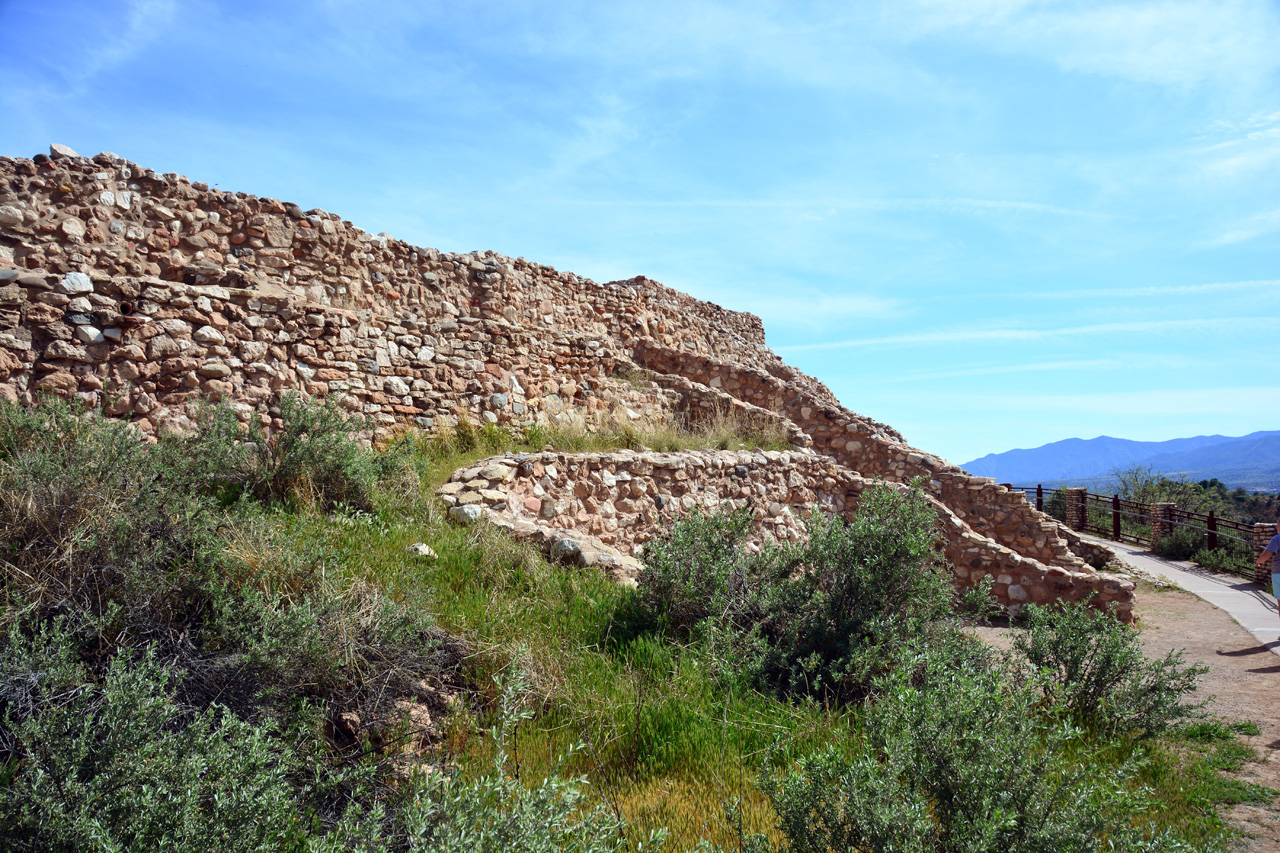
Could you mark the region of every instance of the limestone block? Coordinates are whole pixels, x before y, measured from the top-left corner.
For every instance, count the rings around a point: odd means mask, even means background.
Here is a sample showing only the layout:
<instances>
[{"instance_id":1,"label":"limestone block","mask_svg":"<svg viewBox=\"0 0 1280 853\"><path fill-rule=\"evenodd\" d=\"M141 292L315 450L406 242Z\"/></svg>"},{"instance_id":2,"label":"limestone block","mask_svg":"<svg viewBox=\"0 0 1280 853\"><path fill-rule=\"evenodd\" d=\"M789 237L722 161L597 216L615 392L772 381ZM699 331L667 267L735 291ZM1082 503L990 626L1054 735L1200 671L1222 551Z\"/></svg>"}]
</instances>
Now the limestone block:
<instances>
[{"instance_id":1,"label":"limestone block","mask_svg":"<svg viewBox=\"0 0 1280 853\"><path fill-rule=\"evenodd\" d=\"M473 524L483 518L484 510L478 506L474 505L460 505L452 507L449 511L450 518L464 525L468 525Z\"/></svg>"},{"instance_id":2,"label":"limestone block","mask_svg":"<svg viewBox=\"0 0 1280 853\"><path fill-rule=\"evenodd\" d=\"M63 293L74 296L93 292L94 288L93 282L89 276L80 272L69 272L58 283L58 289Z\"/></svg>"}]
</instances>

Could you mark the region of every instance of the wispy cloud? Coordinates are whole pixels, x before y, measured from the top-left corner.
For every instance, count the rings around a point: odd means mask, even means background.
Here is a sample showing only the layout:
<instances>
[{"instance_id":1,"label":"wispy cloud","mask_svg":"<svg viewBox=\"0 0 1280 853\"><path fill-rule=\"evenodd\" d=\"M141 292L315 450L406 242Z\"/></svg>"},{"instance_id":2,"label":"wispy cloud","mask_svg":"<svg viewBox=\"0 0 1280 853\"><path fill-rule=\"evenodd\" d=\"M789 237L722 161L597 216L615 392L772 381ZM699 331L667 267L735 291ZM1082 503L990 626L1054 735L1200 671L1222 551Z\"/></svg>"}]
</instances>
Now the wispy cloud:
<instances>
[{"instance_id":1,"label":"wispy cloud","mask_svg":"<svg viewBox=\"0 0 1280 853\"><path fill-rule=\"evenodd\" d=\"M1214 181L1247 179L1260 174L1273 174L1276 166L1280 164L1280 112L1258 113L1237 121L1217 121L1211 129L1211 137L1228 136L1206 146L1199 153L1206 163L1202 168L1206 177Z\"/></svg>"},{"instance_id":2,"label":"wispy cloud","mask_svg":"<svg viewBox=\"0 0 1280 853\"><path fill-rule=\"evenodd\" d=\"M973 343L1026 342L1074 336L1118 334L1142 334L1222 330L1232 330L1242 333L1280 329L1280 319L1270 318L1238 317L1092 324L1050 329L970 329L948 330L777 347L779 352L815 351L890 345L923 345L943 343Z\"/></svg>"},{"instance_id":3,"label":"wispy cloud","mask_svg":"<svg viewBox=\"0 0 1280 853\"><path fill-rule=\"evenodd\" d=\"M1244 386L1240 387L1185 387L1078 394L968 394L963 397L968 406L981 406L994 411L1047 412L1061 412L1079 415L1092 413L1109 418L1121 416L1166 417L1182 418L1206 411L1228 412L1247 417L1252 414L1259 423L1274 422L1274 413L1280 410L1280 387ZM944 392L934 396L949 400L954 397Z\"/></svg>"},{"instance_id":4,"label":"wispy cloud","mask_svg":"<svg viewBox=\"0 0 1280 853\"><path fill-rule=\"evenodd\" d=\"M176 0L127 0L117 14L110 7L100 8L95 13L81 16L81 31L76 34L85 38L89 46L84 49L62 50L57 66L57 75L44 76L38 79L41 98L72 98L86 95L97 76L131 62L143 54L171 27L178 12Z\"/></svg>"},{"instance_id":5,"label":"wispy cloud","mask_svg":"<svg viewBox=\"0 0 1280 853\"><path fill-rule=\"evenodd\" d=\"M1222 233L1211 241L1210 245L1221 246L1243 242L1280 231L1280 208L1276 208L1233 223Z\"/></svg>"},{"instance_id":6,"label":"wispy cloud","mask_svg":"<svg viewBox=\"0 0 1280 853\"><path fill-rule=\"evenodd\" d=\"M843 211L882 211L933 212L963 214L1021 214L1030 213L1057 216L1091 218L1114 218L1110 213L1064 207L1043 203L1018 200L969 198L845 198L796 199L708 198L676 199L581 199L563 198L550 200L546 203L567 206L658 208L762 208L819 210L829 215Z\"/></svg>"},{"instance_id":7,"label":"wispy cloud","mask_svg":"<svg viewBox=\"0 0 1280 853\"><path fill-rule=\"evenodd\" d=\"M849 295L793 292L790 296L758 296L744 292L737 298L734 306L766 318L771 323L815 327L836 323L846 323L852 319L877 319L892 316L902 311L901 300L869 295Z\"/></svg>"},{"instance_id":8,"label":"wispy cloud","mask_svg":"<svg viewBox=\"0 0 1280 853\"><path fill-rule=\"evenodd\" d=\"M1021 298L1040 299L1073 299L1107 297L1162 297L1238 291L1257 290L1280 296L1280 278L1242 281L1179 285L1156 285L1137 287L1098 288L1062 290L1028 291L1020 294ZM1008 298L1008 293L1001 293L999 298Z\"/></svg>"},{"instance_id":9,"label":"wispy cloud","mask_svg":"<svg viewBox=\"0 0 1280 853\"><path fill-rule=\"evenodd\" d=\"M768 80L768 84L843 91L861 90L896 97L908 92L914 97L943 102L949 90L945 82L887 50L876 9L858 4L819 2L813 5L715 0L650 0L640 3L593 4L590 14L574 4L557 11L543 3L530 6L538 21L525 29L523 49L536 56L589 60L600 68L616 69L641 86L670 81L720 78Z\"/></svg>"},{"instance_id":10,"label":"wispy cloud","mask_svg":"<svg viewBox=\"0 0 1280 853\"><path fill-rule=\"evenodd\" d=\"M100 47L88 53L79 69L80 77L87 77L132 60L138 55L171 24L177 10L175 0L130 0L122 31L113 36L106 33Z\"/></svg>"},{"instance_id":11,"label":"wispy cloud","mask_svg":"<svg viewBox=\"0 0 1280 853\"><path fill-rule=\"evenodd\" d=\"M976 376L1045 372L1068 370L1079 370L1115 367L1120 363L1114 359L1086 359L1043 362L977 366L944 370L915 371L885 374L872 378L860 379L860 384L872 385Z\"/></svg>"},{"instance_id":12,"label":"wispy cloud","mask_svg":"<svg viewBox=\"0 0 1280 853\"><path fill-rule=\"evenodd\" d=\"M1233 0L1211 3L1177 0L1091 4L1075 3L1039 3L1029 0L920 0L899 7L903 27L925 34L958 35L979 40L990 49L1042 58L1065 70L1119 77L1145 83L1183 85L1215 80L1234 85L1263 85L1280 63L1280 54L1275 48L1280 22L1276 6L1267 0Z\"/></svg>"},{"instance_id":13,"label":"wispy cloud","mask_svg":"<svg viewBox=\"0 0 1280 853\"><path fill-rule=\"evenodd\" d=\"M630 109L627 102L612 92L598 97L591 110L580 113L574 120L575 130L560 138L554 150L550 169L539 177L552 185L588 165L600 162L615 154L622 146L636 138L640 132L629 115Z\"/></svg>"}]
</instances>

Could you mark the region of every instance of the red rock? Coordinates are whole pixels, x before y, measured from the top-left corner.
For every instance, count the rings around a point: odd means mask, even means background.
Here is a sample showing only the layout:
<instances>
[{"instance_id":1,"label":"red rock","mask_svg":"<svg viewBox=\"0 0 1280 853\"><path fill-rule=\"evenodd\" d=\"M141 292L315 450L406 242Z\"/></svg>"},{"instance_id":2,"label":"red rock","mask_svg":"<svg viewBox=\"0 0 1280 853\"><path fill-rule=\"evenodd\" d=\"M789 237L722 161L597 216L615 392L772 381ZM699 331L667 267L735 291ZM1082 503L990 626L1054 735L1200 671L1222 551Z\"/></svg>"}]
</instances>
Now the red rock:
<instances>
[{"instance_id":1,"label":"red rock","mask_svg":"<svg viewBox=\"0 0 1280 853\"><path fill-rule=\"evenodd\" d=\"M22 362L15 356L6 349L0 349L0 377L6 377L14 371L22 368Z\"/></svg>"},{"instance_id":2,"label":"red rock","mask_svg":"<svg viewBox=\"0 0 1280 853\"><path fill-rule=\"evenodd\" d=\"M75 390L78 386L78 380L72 374L63 372L56 372L47 375L40 379L36 384L37 389L55 393L63 393Z\"/></svg>"},{"instance_id":3,"label":"red rock","mask_svg":"<svg viewBox=\"0 0 1280 853\"><path fill-rule=\"evenodd\" d=\"M41 303L36 303L29 306L27 310L27 321L32 324L41 325L47 324L55 321L59 319L63 316L64 312L60 309L53 306Z\"/></svg>"}]
</instances>

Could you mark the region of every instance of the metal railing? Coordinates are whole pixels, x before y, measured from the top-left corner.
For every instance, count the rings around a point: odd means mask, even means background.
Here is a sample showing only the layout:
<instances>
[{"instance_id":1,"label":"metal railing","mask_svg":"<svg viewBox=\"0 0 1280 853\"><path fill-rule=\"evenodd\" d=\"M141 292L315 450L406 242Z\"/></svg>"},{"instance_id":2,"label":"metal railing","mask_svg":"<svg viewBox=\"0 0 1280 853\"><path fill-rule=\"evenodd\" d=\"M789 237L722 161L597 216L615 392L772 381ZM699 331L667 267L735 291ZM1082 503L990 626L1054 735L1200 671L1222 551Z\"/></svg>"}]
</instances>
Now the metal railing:
<instances>
[{"instance_id":1,"label":"metal railing","mask_svg":"<svg viewBox=\"0 0 1280 853\"><path fill-rule=\"evenodd\" d=\"M1101 495L1075 489L1077 502L1083 492L1083 518L1068 519L1068 490L1064 488L1046 489L1043 485L1027 486L1003 484L1012 491L1021 491L1028 502L1074 528L1117 541L1148 546L1158 551L1175 547L1162 542L1179 530L1193 531L1190 536L1183 534L1181 544L1196 549L1183 557L1200 556L1200 562L1213 568L1250 577L1254 576L1255 525L1218 517L1215 512L1196 513L1168 504L1151 504L1122 498L1117 495Z\"/></svg>"}]
</instances>

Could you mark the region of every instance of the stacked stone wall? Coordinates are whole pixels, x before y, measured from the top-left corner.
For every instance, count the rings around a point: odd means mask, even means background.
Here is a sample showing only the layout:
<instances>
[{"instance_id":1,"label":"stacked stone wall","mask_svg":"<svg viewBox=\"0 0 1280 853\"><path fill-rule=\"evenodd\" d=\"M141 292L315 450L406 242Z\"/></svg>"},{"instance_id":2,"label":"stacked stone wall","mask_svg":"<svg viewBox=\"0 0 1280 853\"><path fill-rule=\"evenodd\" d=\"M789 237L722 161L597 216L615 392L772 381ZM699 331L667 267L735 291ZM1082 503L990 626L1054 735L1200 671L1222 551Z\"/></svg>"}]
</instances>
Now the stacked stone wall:
<instances>
[{"instance_id":1,"label":"stacked stone wall","mask_svg":"<svg viewBox=\"0 0 1280 853\"><path fill-rule=\"evenodd\" d=\"M78 397L116 417L132 417L143 430L189 427L192 403L205 398L226 400L246 419L274 422L281 393L295 390L336 399L383 430L412 424L429 430L453 424L458 416L500 424L571 419L585 427L678 419L694 424L727 414L742 423L784 431L794 449L813 447L803 462L765 459L805 481L818 502L832 512L868 478L903 483L919 477L951 521L947 550L962 584L984 573L998 578L1009 603L1020 602L1019 591L1085 583L1084 543L1017 495L908 445L893 428L846 410L823 384L789 367L766 347L759 318L698 301L642 277L603 285L547 266L491 253L450 254L363 232L332 214L160 175L107 153L96 157L31 160L0 157L0 396L30 405L41 391ZM796 466L829 465L829 475L851 478L820 491ZM567 519L586 513L590 535L609 537L607 519L580 500ZM657 521L628 520L626 544L651 534ZM771 536L800 535L792 514L781 526L762 523ZM781 489L762 473L751 488ZM716 481L714 495L744 487ZM767 504L790 505L779 490Z\"/></svg>"},{"instance_id":2,"label":"stacked stone wall","mask_svg":"<svg viewBox=\"0 0 1280 853\"><path fill-rule=\"evenodd\" d=\"M911 447L893 429L809 394L803 387L791 387L764 371L699 354L679 352L648 338L636 343L635 357L643 366L681 375L717 388L725 388L744 400L781 411L812 439L814 449L867 477L905 483L921 477L926 488L978 534L987 537L1031 559L1077 571L1086 570L1088 563L1074 552L1055 520L1033 509L1022 496L987 478L975 477L937 457Z\"/></svg>"},{"instance_id":3,"label":"stacked stone wall","mask_svg":"<svg viewBox=\"0 0 1280 853\"><path fill-rule=\"evenodd\" d=\"M299 390L315 396L338 395L341 404L380 425L411 424L425 428L454 423L460 412L477 422L515 423L573 417L590 426L622 417L633 423L660 418L677 406L681 395L651 382L639 384L616 375L634 367L629 359L600 341L560 330L528 330L505 321L448 315L414 320L312 304L287 291L263 292L144 279L90 277L76 272L61 276L10 271L0 290L0 395L30 405L40 392L80 396L89 406L105 406L109 415L132 415L142 429L187 425L189 404L205 397L229 402L248 417L270 418L283 391Z\"/></svg>"},{"instance_id":4,"label":"stacked stone wall","mask_svg":"<svg viewBox=\"0 0 1280 853\"><path fill-rule=\"evenodd\" d=\"M568 454L551 452L490 458L455 473L439 492L450 506L476 508L515 532L536 536L552 550L589 566L606 553L608 566L632 579L638 564L615 556L634 557L641 546L693 511L713 512L723 508L749 509L757 533L749 545L758 547L763 541L798 542L805 536L804 519L813 511L853 517L862 493L874 482L812 451L690 451L671 453L620 451L612 453ZM1096 606L1111 607L1126 622L1132 617L1132 582L1115 575L1041 564L977 534L946 505L931 497L937 516L942 556L952 567L957 588L969 588L989 575L1000 604L1015 609L1031 602L1092 599ZM890 482L890 488L905 489L903 484Z\"/></svg>"},{"instance_id":5,"label":"stacked stone wall","mask_svg":"<svg viewBox=\"0 0 1280 853\"><path fill-rule=\"evenodd\" d=\"M604 284L541 264L488 252L456 254L415 246L385 235L371 235L328 212L241 193L221 191L171 173L162 175L106 152L93 158L70 157L38 163L22 158L0 157L0 258L21 268L61 272L98 270L109 276L156 277L192 284L208 283L257 289L278 286L315 304L370 311L387 317L461 315L518 322L525 326L576 330L585 337L614 335L623 341L645 335L690 351L715 352L761 364L787 378L800 375L767 349L760 318L701 301L642 277Z\"/></svg>"}]
</instances>

